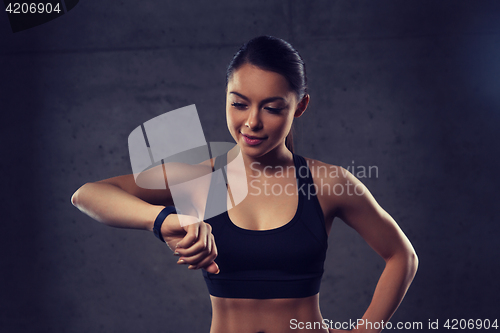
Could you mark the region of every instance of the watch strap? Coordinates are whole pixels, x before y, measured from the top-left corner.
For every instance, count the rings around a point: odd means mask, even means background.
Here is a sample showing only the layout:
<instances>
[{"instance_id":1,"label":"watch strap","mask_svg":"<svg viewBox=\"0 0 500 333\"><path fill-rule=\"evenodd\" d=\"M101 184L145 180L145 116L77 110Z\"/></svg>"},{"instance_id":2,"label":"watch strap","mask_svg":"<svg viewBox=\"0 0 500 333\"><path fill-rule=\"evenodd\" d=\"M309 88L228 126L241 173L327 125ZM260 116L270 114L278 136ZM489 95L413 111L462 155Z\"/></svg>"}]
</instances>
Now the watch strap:
<instances>
[{"instance_id":1,"label":"watch strap","mask_svg":"<svg viewBox=\"0 0 500 333\"><path fill-rule=\"evenodd\" d=\"M167 216L173 213L177 214L176 210L174 206L168 206L163 209L160 212L157 216L154 223L153 230L154 234L160 241L165 242L165 241L161 233L161 227L163 223Z\"/></svg>"}]
</instances>

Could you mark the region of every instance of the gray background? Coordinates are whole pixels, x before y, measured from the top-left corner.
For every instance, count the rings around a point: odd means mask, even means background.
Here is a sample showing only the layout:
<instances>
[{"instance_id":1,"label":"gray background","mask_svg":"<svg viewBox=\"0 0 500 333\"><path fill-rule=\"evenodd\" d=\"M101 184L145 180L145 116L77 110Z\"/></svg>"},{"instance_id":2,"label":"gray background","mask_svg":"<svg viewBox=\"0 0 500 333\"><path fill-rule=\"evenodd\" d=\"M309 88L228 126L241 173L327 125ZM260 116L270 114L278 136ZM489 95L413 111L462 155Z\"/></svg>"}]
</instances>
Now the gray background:
<instances>
[{"instance_id":1,"label":"gray background","mask_svg":"<svg viewBox=\"0 0 500 333\"><path fill-rule=\"evenodd\" d=\"M379 176L363 180L381 204L395 218L413 243L420 258L420 270L393 321L422 321L426 327L428 320L499 318L498 217L498 139L495 132L500 121L500 2L494 1L132 1L100 2L83 0L71 11L57 20L13 35L5 14L0 14L0 76L2 209L0 304L0 331L5 332L208 332L210 320L210 302L201 274L176 265L170 251L147 232L109 228L88 218L70 204L71 195L81 184L131 172L127 144L128 134L141 123L165 112L191 104L197 105L207 141L231 141L225 123L224 70L235 51L248 39L265 33L289 40L301 53L307 65L312 104L298 123L297 153L333 164L378 166ZM324 318L341 321L362 317L384 264L354 232L337 219L330 237L328 257L321 292L321 305Z\"/></svg>"}]
</instances>

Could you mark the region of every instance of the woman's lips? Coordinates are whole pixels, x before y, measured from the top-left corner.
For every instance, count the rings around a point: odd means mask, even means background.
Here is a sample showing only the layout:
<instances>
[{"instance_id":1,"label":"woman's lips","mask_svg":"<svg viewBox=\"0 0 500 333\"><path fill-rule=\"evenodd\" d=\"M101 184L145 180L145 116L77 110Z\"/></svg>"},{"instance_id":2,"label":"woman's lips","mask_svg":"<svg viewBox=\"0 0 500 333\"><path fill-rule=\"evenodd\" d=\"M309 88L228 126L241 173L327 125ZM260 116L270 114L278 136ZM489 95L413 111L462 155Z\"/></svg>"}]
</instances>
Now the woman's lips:
<instances>
[{"instance_id":1,"label":"woman's lips","mask_svg":"<svg viewBox=\"0 0 500 333\"><path fill-rule=\"evenodd\" d=\"M265 140L265 138L263 138L242 134L244 141L249 145L254 146L259 144Z\"/></svg>"}]
</instances>

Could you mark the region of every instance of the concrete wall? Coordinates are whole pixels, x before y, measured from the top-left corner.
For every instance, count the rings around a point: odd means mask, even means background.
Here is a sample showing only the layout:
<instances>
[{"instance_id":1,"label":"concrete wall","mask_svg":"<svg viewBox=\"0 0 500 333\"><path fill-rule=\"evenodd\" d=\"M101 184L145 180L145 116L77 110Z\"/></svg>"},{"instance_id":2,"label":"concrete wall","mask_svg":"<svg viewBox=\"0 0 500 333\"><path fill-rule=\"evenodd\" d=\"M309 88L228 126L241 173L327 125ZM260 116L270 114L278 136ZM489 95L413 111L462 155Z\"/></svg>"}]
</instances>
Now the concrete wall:
<instances>
[{"instance_id":1,"label":"concrete wall","mask_svg":"<svg viewBox=\"0 0 500 333\"><path fill-rule=\"evenodd\" d=\"M224 68L241 44L252 37L268 33L288 40L300 51L307 65L311 103L305 115L298 121L297 153L342 166L378 166L378 176L362 179L381 204L396 219L415 246L421 262L419 272L393 321L422 321L426 328L428 320L494 318L499 314L498 217L498 137L495 133L500 123L500 4L495 1L216 1L143 1L95 2L82 0L72 11L55 21L13 35L4 14L0 15L0 75L2 211L0 298L0 329L5 332L208 332L211 306L201 274L176 265L170 251L147 232L108 228L88 218L70 204L71 194L84 183L131 172L127 144L128 134L141 123L165 112L195 103L208 141L230 141L224 118ZM338 321L360 318L368 304L383 263L354 231L337 219L332 231L321 295L323 317Z\"/></svg>"}]
</instances>

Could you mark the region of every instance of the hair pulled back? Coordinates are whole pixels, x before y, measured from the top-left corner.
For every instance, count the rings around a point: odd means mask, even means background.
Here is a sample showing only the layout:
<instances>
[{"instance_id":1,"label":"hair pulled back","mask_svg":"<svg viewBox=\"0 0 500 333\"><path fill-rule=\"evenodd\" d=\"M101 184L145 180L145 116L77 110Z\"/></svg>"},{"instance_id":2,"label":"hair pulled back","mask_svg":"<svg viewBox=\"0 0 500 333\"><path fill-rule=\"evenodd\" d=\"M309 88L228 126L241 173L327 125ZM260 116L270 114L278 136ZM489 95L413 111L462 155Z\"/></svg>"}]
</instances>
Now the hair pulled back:
<instances>
[{"instance_id":1,"label":"hair pulled back","mask_svg":"<svg viewBox=\"0 0 500 333\"><path fill-rule=\"evenodd\" d=\"M307 79L306 75L305 64L299 53L287 42L279 38L271 36L260 36L250 40L241 47L230 62L226 72L226 86L232 77L233 73L245 64L250 64L265 70L275 72L285 77L291 90L295 93L299 102L307 93ZM285 140L285 146L293 153L293 126Z\"/></svg>"}]
</instances>

